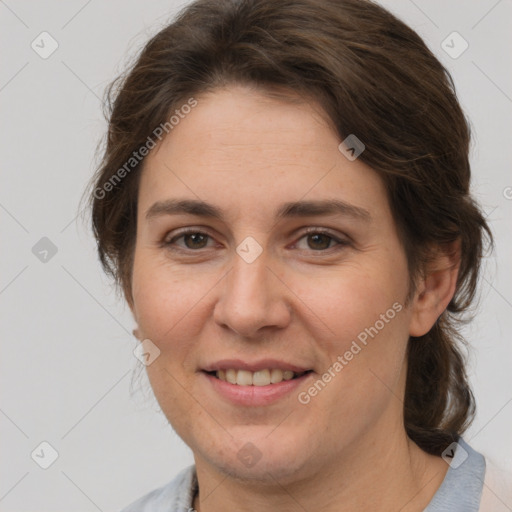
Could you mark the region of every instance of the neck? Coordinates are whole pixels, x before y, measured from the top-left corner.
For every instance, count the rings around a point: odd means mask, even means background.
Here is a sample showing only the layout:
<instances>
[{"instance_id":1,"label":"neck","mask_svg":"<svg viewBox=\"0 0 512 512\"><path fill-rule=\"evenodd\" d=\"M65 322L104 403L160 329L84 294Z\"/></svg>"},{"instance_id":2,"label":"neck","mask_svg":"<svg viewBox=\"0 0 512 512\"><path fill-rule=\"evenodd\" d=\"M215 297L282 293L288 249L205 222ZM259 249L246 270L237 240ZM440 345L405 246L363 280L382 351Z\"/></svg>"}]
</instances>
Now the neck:
<instances>
[{"instance_id":1,"label":"neck","mask_svg":"<svg viewBox=\"0 0 512 512\"><path fill-rule=\"evenodd\" d=\"M249 502L252 512L267 512L272 509L287 512L302 510L315 510L319 512L355 512L359 510L415 512L424 510L443 481L448 467L440 457L428 455L410 440L404 432L390 441L384 434L378 437L365 436L319 468L306 468L297 479L286 482L280 482L269 474L269 480L265 483L244 480L221 473L203 459L196 457L196 467L200 491L193 504L196 512L215 512L246 509Z\"/></svg>"}]
</instances>

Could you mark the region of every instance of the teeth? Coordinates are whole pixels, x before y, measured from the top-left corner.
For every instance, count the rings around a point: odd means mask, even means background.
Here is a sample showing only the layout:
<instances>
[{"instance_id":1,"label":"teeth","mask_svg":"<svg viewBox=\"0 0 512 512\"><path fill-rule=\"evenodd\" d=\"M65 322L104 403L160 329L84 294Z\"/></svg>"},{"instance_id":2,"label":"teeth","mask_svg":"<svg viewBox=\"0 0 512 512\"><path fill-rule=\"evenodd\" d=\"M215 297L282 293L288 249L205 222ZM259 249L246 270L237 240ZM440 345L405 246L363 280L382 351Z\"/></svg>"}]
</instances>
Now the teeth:
<instances>
[{"instance_id":1,"label":"teeth","mask_svg":"<svg viewBox=\"0 0 512 512\"><path fill-rule=\"evenodd\" d=\"M283 379L283 372L279 369L272 369L270 373L270 382L273 384L281 382Z\"/></svg>"},{"instance_id":2,"label":"teeth","mask_svg":"<svg viewBox=\"0 0 512 512\"><path fill-rule=\"evenodd\" d=\"M236 383L239 385L244 386L248 386L253 384L253 382L252 373L248 371L244 370L240 370L237 372Z\"/></svg>"},{"instance_id":3,"label":"teeth","mask_svg":"<svg viewBox=\"0 0 512 512\"><path fill-rule=\"evenodd\" d=\"M232 369L228 369L230 370L226 370L225 374L226 378L226 381L232 384L236 384L237 382L237 371ZM217 377L220 378L221 378L218 371L217 373Z\"/></svg>"},{"instance_id":4,"label":"teeth","mask_svg":"<svg viewBox=\"0 0 512 512\"><path fill-rule=\"evenodd\" d=\"M255 386L263 386L271 384L270 371L266 369L264 370L258 371L253 373L252 376L252 384Z\"/></svg>"},{"instance_id":5,"label":"teeth","mask_svg":"<svg viewBox=\"0 0 512 512\"><path fill-rule=\"evenodd\" d=\"M285 380L290 380L299 375L289 370L282 371L281 369L266 369L254 372L243 370L229 369L227 370L218 370L216 373L216 377L224 381L242 386L264 386L279 383Z\"/></svg>"}]
</instances>

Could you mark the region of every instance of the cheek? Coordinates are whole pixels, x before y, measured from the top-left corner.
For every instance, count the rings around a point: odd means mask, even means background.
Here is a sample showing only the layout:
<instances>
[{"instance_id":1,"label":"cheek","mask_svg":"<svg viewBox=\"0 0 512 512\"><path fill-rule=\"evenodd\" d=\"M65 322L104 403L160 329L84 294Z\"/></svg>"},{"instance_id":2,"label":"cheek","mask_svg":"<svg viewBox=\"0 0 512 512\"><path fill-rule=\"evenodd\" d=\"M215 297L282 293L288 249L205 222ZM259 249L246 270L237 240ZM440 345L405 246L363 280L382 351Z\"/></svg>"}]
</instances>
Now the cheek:
<instances>
[{"instance_id":1,"label":"cheek","mask_svg":"<svg viewBox=\"0 0 512 512\"><path fill-rule=\"evenodd\" d=\"M359 398L349 406L349 399L345 405L356 408L363 406L360 396L375 397L376 402L381 399L382 392L386 393L386 386L395 390L402 371L408 339L408 327L411 312L404 305L408 287L408 275L405 259L399 252L394 259L380 258L372 264L346 266L323 280L301 278L297 280L300 297L321 320L316 334L325 333L315 338L324 355L323 364L326 370L337 362L336 368L330 370L336 374L332 388Z\"/></svg>"},{"instance_id":2,"label":"cheek","mask_svg":"<svg viewBox=\"0 0 512 512\"><path fill-rule=\"evenodd\" d=\"M187 326L186 330L189 336L195 334L190 330L201 324L193 319L201 312L201 303L208 291L214 283L214 279L202 274L200 280L188 270L186 271L177 267L173 269L170 264L161 258L156 258L152 254L136 253L133 271L133 287L134 315L142 334L159 345L164 340L173 339L178 332L183 332L183 324ZM165 350L166 346L162 346L160 350Z\"/></svg>"},{"instance_id":3,"label":"cheek","mask_svg":"<svg viewBox=\"0 0 512 512\"><path fill-rule=\"evenodd\" d=\"M399 303L403 310L408 288L407 268L398 261L395 267L391 262L381 260L372 265L362 263L345 266L320 278L314 275L310 277L298 274L293 277L295 281L294 292L322 322L327 338L334 338L340 340L340 344L344 344L377 323L380 328L385 321L386 330L390 331L389 326L396 323L395 319L405 315L396 315L397 306L393 310L393 304Z\"/></svg>"},{"instance_id":4,"label":"cheek","mask_svg":"<svg viewBox=\"0 0 512 512\"><path fill-rule=\"evenodd\" d=\"M168 262L148 251L141 251L135 254L132 280L133 284L134 315L142 338L151 340L160 350L159 356L145 368L155 396L168 419L179 432L186 433L191 429L190 418L188 412L194 405L186 391L190 385L188 381L193 375L187 365L187 358L195 349L195 344L203 322L201 318L204 313L204 297L211 285L208 278L195 279L188 273L171 268Z\"/></svg>"}]
</instances>

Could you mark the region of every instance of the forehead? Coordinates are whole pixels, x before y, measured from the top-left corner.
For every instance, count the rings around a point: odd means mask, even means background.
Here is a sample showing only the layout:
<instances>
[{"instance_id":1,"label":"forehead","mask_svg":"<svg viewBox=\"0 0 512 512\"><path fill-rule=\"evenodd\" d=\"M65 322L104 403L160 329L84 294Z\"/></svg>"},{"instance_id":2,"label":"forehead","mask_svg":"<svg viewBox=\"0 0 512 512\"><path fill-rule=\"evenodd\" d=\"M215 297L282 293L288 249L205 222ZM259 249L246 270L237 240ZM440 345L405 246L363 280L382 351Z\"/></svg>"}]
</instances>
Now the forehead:
<instances>
[{"instance_id":1,"label":"forehead","mask_svg":"<svg viewBox=\"0 0 512 512\"><path fill-rule=\"evenodd\" d=\"M340 138L330 126L323 111L314 103L281 100L247 88L235 87L213 92L197 98L197 106L181 120L146 159L141 181L139 200L143 209L149 209L150 202L166 200L173 197L203 199L223 207L252 208L255 215L261 206L308 199L340 199L365 208L369 205L379 206L385 198L383 184L375 172L359 160L349 161L339 150Z\"/></svg>"},{"instance_id":2,"label":"forehead","mask_svg":"<svg viewBox=\"0 0 512 512\"><path fill-rule=\"evenodd\" d=\"M236 163L240 167L258 163L259 159L273 157L278 158L276 165L292 161L296 164L298 153L309 160L328 160L331 146L336 145L337 137L333 131L326 140L326 115L318 105L295 98L288 100L270 97L262 91L254 90L239 85L214 91L197 99L197 106L174 127L167 139L167 149L178 150L173 154L177 159L196 160L213 159L212 164L225 158L231 169ZM181 145L196 149L193 153L178 151ZM243 160L234 160L235 155Z\"/></svg>"}]
</instances>

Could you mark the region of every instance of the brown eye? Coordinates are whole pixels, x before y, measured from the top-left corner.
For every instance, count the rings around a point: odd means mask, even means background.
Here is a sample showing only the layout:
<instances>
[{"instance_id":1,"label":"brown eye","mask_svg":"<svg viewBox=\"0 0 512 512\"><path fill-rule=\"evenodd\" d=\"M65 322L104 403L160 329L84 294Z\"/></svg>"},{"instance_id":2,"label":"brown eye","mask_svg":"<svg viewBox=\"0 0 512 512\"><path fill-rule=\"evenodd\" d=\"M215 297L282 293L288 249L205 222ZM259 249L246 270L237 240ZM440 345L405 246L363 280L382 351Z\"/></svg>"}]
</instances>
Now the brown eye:
<instances>
[{"instance_id":1,"label":"brown eye","mask_svg":"<svg viewBox=\"0 0 512 512\"><path fill-rule=\"evenodd\" d=\"M297 241L294 248L304 251L314 251L320 253L324 252L329 254L337 250L342 250L351 244L344 236L337 236L319 228L310 228L310 230L305 232Z\"/></svg>"},{"instance_id":2,"label":"brown eye","mask_svg":"<svg viewBox=\"0 0 512 512\"><path fill-rule=\"evenodd\" d=\"M185 246L189 249L200 249L206 247L208 240L208 235L201 233L191 233L183 235Z\"/></svg>"},{"instance_id":3,"label":"brown eye","mask_svg":"<svg viewBox=\"0 0 512 512\"><path fill-rule=\"evenodd\" d=\"M195 251L206 248L211 248L213 240L211 236L206 233L198 231L188 230L189 231L184 231L171 238L166 238L163 242L163 246L170 249Z\"/></svg>"},{"instance_id":4,"label":"brown eye","mask_svg":"<svg viewBox=\"0 0 512 512\"><path fill-rule=\"evenodd\" d=\"M320 233L313 234L307 235L308 241L308 248L315 250L320 250L329 249L330 245L333 240L333 237Z\"/></svg>"}]
</instances>

